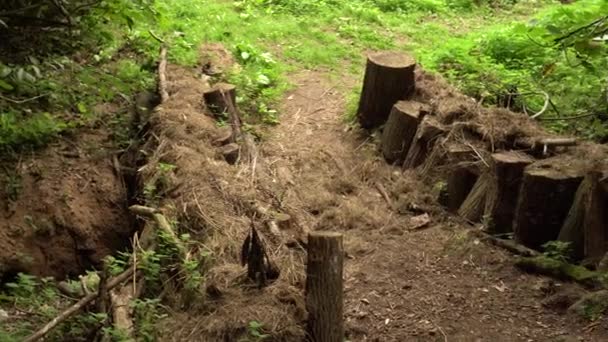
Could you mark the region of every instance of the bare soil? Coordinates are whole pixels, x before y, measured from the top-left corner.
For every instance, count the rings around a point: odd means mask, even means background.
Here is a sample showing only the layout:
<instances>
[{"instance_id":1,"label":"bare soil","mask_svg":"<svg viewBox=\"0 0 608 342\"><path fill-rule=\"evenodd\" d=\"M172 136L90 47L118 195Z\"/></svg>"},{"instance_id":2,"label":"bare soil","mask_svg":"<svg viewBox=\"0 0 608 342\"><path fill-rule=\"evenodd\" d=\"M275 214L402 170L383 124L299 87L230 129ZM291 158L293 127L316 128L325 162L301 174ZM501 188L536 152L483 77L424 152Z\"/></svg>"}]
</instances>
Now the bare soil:
<instances>
[{"instance_id":1,"label":"bare soil","mask_svg":"<svg viewBox=\"0 0 608 342\"><path fill-rule=\"evenodd\" d=\"M86 270L99 266L102 258L126 247L135 225L127 211L127 191L119 171L115 169L112 156L118 155L111 147L111 139L105 129L87 129L76 136L68 136L42 151L32 155L22 154L15 163L7 163L0 182L4 190L0 195L0 277L7 281L19 271L40 276L52 276L59 280L81 274Z\"/></svg>"},{"instance_id":2,"label":"bare soil","mask_svg":"<svg viewBox=\"0 0 608 342\"><path fill-rule=\"evenodd\" d=\"M264 145L265 150L283 163L295 177L295 184L288 193L298 196L310 212L308 224L315 229L328 229L344 232L345 247L349 257L345 265L346 321L350 339L354 341L552 341L563 340L600 341L608 338L605 321L593 329L584 329L587 324L546 305L551 302L547 297L565 288L584 291L573 284L555 284L544 278L522 273L512 266L512 256L469 237L466 231L473 228L437 209L428 228L411 231L414 212L395 214L377 191L375 184L379 182L392 191L393 201L414 201L421 206L428 205L428 197L437 194L412 174L401 175L398 168L392 167L379 158L376 147L355 130L349 130L342 120L345 112L344 98L339 87L352 85L352 79L343 78L340 86L329 82L322 72L308 71L295 76L296 89L286 97L282 109L282 123Z\"/></svg>"}]
</instances>

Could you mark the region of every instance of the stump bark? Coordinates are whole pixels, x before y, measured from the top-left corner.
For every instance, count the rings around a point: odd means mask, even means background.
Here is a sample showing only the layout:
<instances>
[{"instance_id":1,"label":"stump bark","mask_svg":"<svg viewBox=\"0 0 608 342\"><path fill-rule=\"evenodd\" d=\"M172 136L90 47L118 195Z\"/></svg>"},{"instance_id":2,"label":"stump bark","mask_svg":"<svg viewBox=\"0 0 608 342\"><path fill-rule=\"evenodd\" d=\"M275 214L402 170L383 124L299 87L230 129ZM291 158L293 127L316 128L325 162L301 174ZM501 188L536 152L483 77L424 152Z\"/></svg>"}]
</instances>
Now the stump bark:
<instances>
[{"instance_id":1,"label":"stump bark","mask_svg":"<svg viewBox=\"0 0 608 342\"><path fill-rule=\"evenodd\" d=\"M468 195L458 210L458 214L469 222L479 222L481 219L484 212L485 204L487 196L487 192L490 186L492 175L488 172L483 172L479 177Z\"/></svg>"},{"instance_id":2,"label":"stump bark","mask_svg":"<svg viewBox=\"0 0 608 342\"><path fill-rule=\"evenodd\" d=\"M563 167L557 167L550 162L546 163L537 162L528 166L524 171L519 197L516 207L514 226L515 237L516 241L530 248L539 249L544 243L557 239L568 212L572 204L577 190L583 179L582 173L575 168Z\"/></svg>"},{"instance_id":3,"label":"stump bark","mask_svg":"<svg viewBox=\"0 0 608 342\"><path fill-rule=\"evenodd\" d=\"M384 157L390 163L399 163L403 162L417 131L419 122L428 112L427 107L421 103L408 101L399 101L393 106L386 124L383 131L382 138L381 149Z\"/></svg>"},{"instance_id":4,"label":"stump bark","mask_svg":"<svg viewBox=\"0 0 608 342\"><path fill-rule=\"evenodd\" d=\"M585 243L584 224L586 207L589 202L592 189L591 181L589 177L586 177L577 189L573 202L558 236L558 240L569 243L572 250L572 257L576 260L580 260L584 258Z\"/></svg>"},{"instance_id":5,"label":"stump bark","mask_svg":"<svg viewBox=\"0 0 608 342\"><path fill-rule=\"evenodd\" d=\"M311 342L342 342L344 338L343 315L343 260L344 254L342 234L334 232L311 232L308 238L308 254L306 288L306 306L308 313L308 331Z\"/></svg>"},{"instance_id":6,"label":"stump bark","mask_svg":"<svg viewBox=\"0 0 608 342\"><path fill-rule=\"evenodd\" d=\"M588 176L590 184L590 193L588 202L585 209L584 228L584 234L585 258L594 259L600 260L608 250L608 192L599 184L601 173L593 171Z\"/></svg>"},{"instance_id":7,"label":"stump bark","mask_svg":"<svg viewBox=\"0 0 608 342\"><path fill-rule=\"evenodd\" d=\"M490 234L503 234L512 232L514 214L522 178L525 167L533 163L534 159L524 154L516 152L502 152L496 153L491 156L492 177L488 191L488 196L486 201L485 216L489 218L487 229Z\"/></svg>"},{"instance_id":8,"label":"stump bark","mask_svg":"<svg viewBox=\"0 0 608 342\"><path fill-rule=\"evenodd\" d=\"M394 52L380 52L373 53L368 56L362 91L357 112L358 119L361 127L368 129L376 127L384 123L387 119L390 113L392 107L397 101L406 99L415 91L415 72L416 63L414 59L410 56Z\"/></svg>"},{"instance_id":9,"label":"stump bark","mask_svg":"<svg viewBox=\"0 0 608 342\"><path fill-rule=\"evenodd\" d=\"M229 116L230 112L236 111L236 88L234 85L225 83L219 83L203 94L206 107L216 116Z\"/></svg>"},{"instance_id":10,"label":"stump bark","mask_svg":"<svg viewBox=\"0 0 608 342\"><path fill-rule=\"evenodd\" d=\"M234 143L229 143L229 144L222 146L218 148L219 152L224 158L228 164L233 165L238 161L240 148L238 144Z\"/></svg>"},{"instance_id":11,"label":"stump bark","mask_svg":"<svg viewBox=\"0 0 608 342\"><path fill-rule=\"evenodd\" d=\"M425 116L422 121L418 130L411 144L403 165L403 169L409 169L414 168L422 164L432 149L437 139L442 135L446 133L446 130L435 117Z\"/></svg>"}]
</instances>

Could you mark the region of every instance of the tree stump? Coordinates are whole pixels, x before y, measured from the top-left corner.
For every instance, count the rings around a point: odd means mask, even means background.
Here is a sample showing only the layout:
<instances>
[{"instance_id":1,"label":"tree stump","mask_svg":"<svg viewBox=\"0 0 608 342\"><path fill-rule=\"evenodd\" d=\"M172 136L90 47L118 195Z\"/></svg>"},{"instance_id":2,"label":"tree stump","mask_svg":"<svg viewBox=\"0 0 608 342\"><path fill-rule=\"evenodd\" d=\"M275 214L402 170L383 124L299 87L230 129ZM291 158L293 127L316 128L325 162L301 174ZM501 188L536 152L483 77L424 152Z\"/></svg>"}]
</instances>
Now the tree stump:
<instances>
[{"instance_id":1,"label":"tree stump","mask_svg":"<svg viewBox=\"0 0 608 342\"><path fill-rule=\"evenodd\" d=\"M222 146L218 148L219 152L224 158L228 164L233 165L238 161L240 148L238 144L234 143L229 143L229 144Z\"/></svg>"},{"instance_id":2,"label":"tree stump","mask_svg":"<svg viewBox=\"0 0 608 342\"><path fill-rule=\"evenodd\" d=\"M458 214L466 220L470 222L479 222L481 219L484 212L485 204L487 196L487 192L490 186L492 175L488 172L482 172L468 195L458 210Z\"/></svg>"},{"instance_id":3,"label":"tree stump","mask_svg":"<svg viewBox=\"0 0 608 342\"><path fill-rule=\"evenodd\" d=\"M467 167L460 166L453 170L448 177L447 186L447 209L452 212L457 212L460 207L471 191L477 180L478 176Z\"/></svg>"},{"instance_id":4,"label":"tree stump","mask_svg":"<svg viewBox=\"0 0 608 342\"><path fill-rule=\"evenodd\" d=\"M343 313L343 259L344 255L342 234L334 232L310 232L308 239L308 254L306 288L306 306L308 313L308 331L311 342L344 342Z\"/></svg>"},{"instance_id":5,"label":"tree stump","mask_svg":"<svg viewBox=\"0 0 608 342\"><path fill-rule=\"evenodd\" d=\"M218 83L203 94L206 107L217 117L229 116L231 112L236 111L236 88L234 85L225 83Z\"/></svg>"},{"instance_id":6,"label":"tree stump","mask_svg":"<svg viewBox=\"0 0 608 342\"><path fill-rule=\"evenodd\" d=\"M446 133L446 131L435 117L425 116L421 123L417 133L412 142L409 150L403 164L403 169L409 169L414 168L422 164L431 150L432 150L436 140L442 135Z\"/></svg>"},{"instance_id":7,"label":"tree stump","mask_svg":"<svg viewBox=\"0 0 608 342\"><path fill-rule=\"evenodd\" d=\"M427 107L421 103L408 101L399 101L393 107L387 122L384 128L382 136L381 149L386 160L390 163L396 162L397 163L403 162L413 139L416 134L419 122L428 111Z\"/></svg>"},{"instance_id":8,"label":"tree stump","mask_svg":"<svg viewBox=\"0 0 608 342\"><path fill-rule=\"evenodd\" d=\"M578 188L574 198L574 200L558 236L558 240L569 243L572 250L572 257L576 260L580 260L584 258L585 244L585 238L584 225L586 208L589 202L592 189L591 179L587 176Z\"/></svg>"},{"instance_id":9,"label":"tree stump","mask_svg":"<svg viewBox=\"0 0 608 342\"><path fill-rule=\"evenodd\" d=\"M584 228L584 235L585 257L594 260L600 260L608 250L608 194L600 184L601 173L593 171L588 176L590 187L588 202L585 209Z\"/></svg>"},{"instance_id":10,"label":"tree stump","mask_svg":"<svg viewBox=\"0 0 608 342\"><path fill-rule=\"evenodd\" d=\"M582 173L575 166L559 165L559 161L552 158L543 161L534 163L525 168L515 214L514 229L516 241L530 248L539 249L546 242L556 240L570 208L577 190L583 179Z\"/></svg>"},{"instance_id":11,"label":"tree stump","mask_svg":"<svg viewBox=\"0 0 608 342\"><path fill-rule=\"evenodd\" d=\"M516 152L503 152L496 153L491 156L492 177L485 208L485 214L489 219L487 227L489 233L494 234L503 234L512 232L513 228L513 219L521 182L523 176L524 168L532 163L534 159L524 154Z\"/></svg>"},{"instance_id":12,"label":"tree stump","mask_svg":"<svg viewBox=\"0 0 608 342\"><path fill-rule=\"evenodd\" d=\"M373 53L368 56L362 91L357 112L358 119L361 126L367 129L377 127L386 121L394 104L398 101L408 98L415 90L415 72L416 63L414 59L410 56L394 52L380 52Z\"/></svg>"}]
</instances>

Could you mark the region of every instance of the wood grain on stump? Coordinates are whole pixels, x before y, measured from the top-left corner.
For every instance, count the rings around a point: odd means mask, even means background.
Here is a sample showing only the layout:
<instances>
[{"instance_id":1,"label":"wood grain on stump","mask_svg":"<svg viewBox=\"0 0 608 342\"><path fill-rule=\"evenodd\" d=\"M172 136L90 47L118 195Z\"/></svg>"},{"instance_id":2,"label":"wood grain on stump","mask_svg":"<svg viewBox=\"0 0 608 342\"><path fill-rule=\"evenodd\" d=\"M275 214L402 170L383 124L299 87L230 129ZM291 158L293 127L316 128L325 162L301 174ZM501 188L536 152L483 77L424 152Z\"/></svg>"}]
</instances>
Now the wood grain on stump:
<instances>
[{"instance_id":1,"label":"wood grain on stump","mask_svg":"<svg viewBox=\"0 0 608 342\"><path fill-rule=\"evenodd\" d=\"M492 177L486 203L485 214L489 219L487 227L489 233L494 234L503 234L512 232L513 219L521 182L523 176L524 168L534 162L534 159L522 153L514 152L501 152L496 153L491 156Z\"/></svg>"},{"instance_id":2,"label":"wood grain on stump","mask_svg":"<svg viewBox=\"0 0 608 342\"><path fill-rule=\"evenodd\" d=\"M384 158L390 163L402 163L416 134L419 122L428 112L428 108L423 104L411 101L399 101L393 107L383 131L382 136L381 148Z\"/></svg>"},{"instance_id":3,"label":"wood grain on stump","mask_svg":"<svg viewBox=\"0 0 608 342\"><path fill-rule=\"evenodd\" d=\"M458 214L466 220L470 222L479 222L481 219L484 211L487 194L491 181L491 174L488 172L483 172L478 178L470 192L458 210Z\"/></svg>"},{"instance_id":4,"label":"wood grain on stump","mask_svg":"<svg viewBox=\"0 0 608 342\"><path fill-rule=\"evenodd\" d=\"M444 134L446 133L446 129L440 124L436 117L428 116L428 115L423 118L418 130L410 146L409 150L402 166L404 170L414 168L422 164L432 150L436 141Z\"/></svg>"},{"instance_id":5,"label":"wood grain on stump","mask_svg":"<svg viewBox=\"0 0 608 342\"><path fill-rule=\"evenodd\" d=\"M384 123L387 119L390 113L392 107L397 101L406 99L415 91L415 76L414 72L416 65L415 60L411 57L404 54L393 52L378 52L373 53L368 56L362 91L357 112L357 116L361 127L368 129L376 127Z\"/></svg>"}]
</instances>

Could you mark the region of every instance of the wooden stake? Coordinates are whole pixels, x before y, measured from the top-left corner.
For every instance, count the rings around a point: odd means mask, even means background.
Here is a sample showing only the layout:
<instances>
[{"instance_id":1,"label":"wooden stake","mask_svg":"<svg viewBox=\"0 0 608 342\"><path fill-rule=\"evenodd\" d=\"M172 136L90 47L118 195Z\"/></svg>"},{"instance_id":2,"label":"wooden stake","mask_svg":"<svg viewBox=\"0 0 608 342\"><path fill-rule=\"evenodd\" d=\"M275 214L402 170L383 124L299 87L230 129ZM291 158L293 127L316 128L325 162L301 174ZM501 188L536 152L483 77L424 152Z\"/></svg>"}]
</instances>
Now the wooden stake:
<instances>
[{"instance_id":1,"label":"wooden stake","mask_svg":"<svg viewBox=\"0 0 608 342\"><path fill-rule=\"evenodd\" d=\"M306 305L308 313L308 332L312 342L344 342L343 311L343 259L344 255L342 234L334 232L311 232L308 237L308 256L306 286Z\"/></svg>"},{"instance_id":2,"label":"wooden stake","mask_svg":"<svg viewBox=\"0 0 608 342\"><path fill-rule=\"evenodd\" d=\"M448 175L447 188L447 206L449 211L456 212L460 207L471 191L476 182L478 176L467 167L463 166L458 166Z\"/></svg>"},{"instance_id":3,"label":"wooden stake","mask_svg":"<svg viewBox=\"0 0 608 342\"><path fill-rule=\"evenodd\" d=\"M524 168L533 162L533 158L521 153L515 152L502 152L491 155L492 176L486 202L485 214L489 219L487 226L488 232L492 234L499 234L510 233L513 229L512 224L520 186L523 175Z\"/></svg>"},{"instance_id":4,"label":"wooden stake","mask_svg":"<svg viewBox=\"0 0 608 342\"><path fill-rule=\"evenodd\" d=\"M584 235L585 257L591 259L600 260L608 250L608 193L599 184L601 173L593 171L588 175L590 185L591 183L589 201L586 207L584 225Z\"/></svg>"},{"instance_id":5,"label":"wooden stake","mask_svg":"<svg viewBox=\"0 0 608 342\"><path fill-rule=\"evenodd\" d=\"M368 56L363 86L357 114L360 123L362 127L367 129L379 126L387 120L392 107L397 101L406 99L412 94L415 89L415 72L416 62L412 57L394 52L380 52L373 53Z\"/></svg>"},{"instance_id":6,"label":"wooden stake","mask_svg":"<svg viewBox=\"0 0 608 342\"><path fill-rule=\"evenodd\" d=\"M386 160L390 163L394 162L401 164L404 160L409 150L412 141L416 134L419 122L428 111L423 104L417 102L407 101L399 101L393 106L383 131L382 136L382 142L381 149Z\"/></svg>"}]
</instances>

